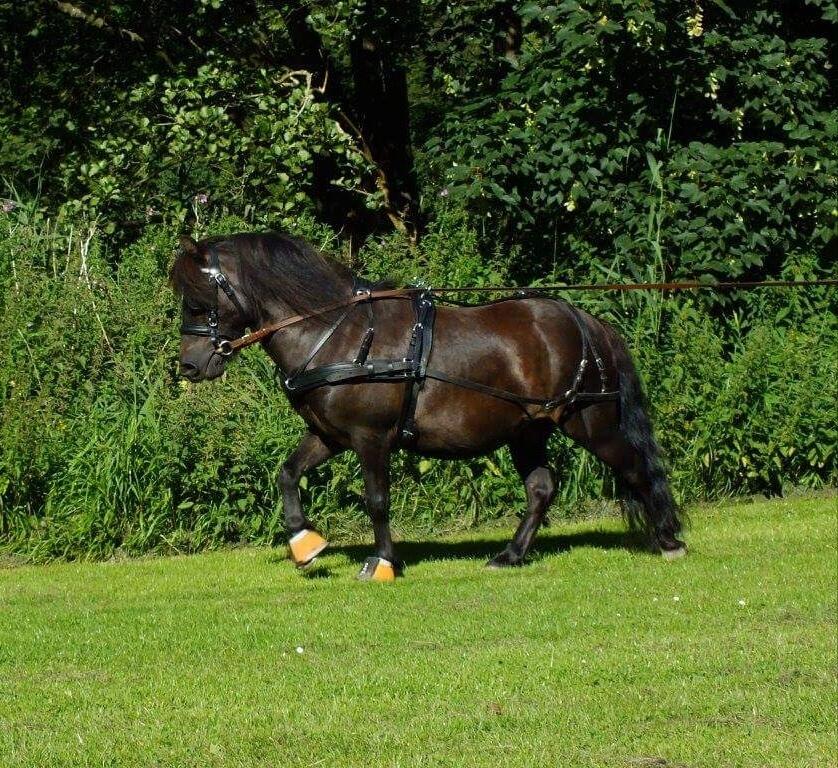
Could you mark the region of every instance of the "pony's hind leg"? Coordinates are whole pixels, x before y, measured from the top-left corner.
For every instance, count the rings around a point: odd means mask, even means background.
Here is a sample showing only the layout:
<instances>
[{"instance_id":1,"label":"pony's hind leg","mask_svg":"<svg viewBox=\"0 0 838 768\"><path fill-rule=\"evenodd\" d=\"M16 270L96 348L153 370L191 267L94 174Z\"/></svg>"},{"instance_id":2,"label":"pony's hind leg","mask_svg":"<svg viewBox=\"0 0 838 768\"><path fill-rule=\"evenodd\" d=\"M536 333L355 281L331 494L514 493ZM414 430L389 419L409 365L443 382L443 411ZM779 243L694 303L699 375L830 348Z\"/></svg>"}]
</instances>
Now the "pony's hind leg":
<instances>
[{"instance_id":1,"label":"pony's hind leg","mask_svg":"<svg viewBox=\"0 0 838 768\"><path fill-rule=\"evenodd\" d=\"M538 529L542 523L555 491L555 484L553 474L547 463L547 443L553 428L551 424L547 424L535 422L510 443L510 450L514 465L525 485L527 496L527 514L518 526L512 540L502 552L488 562L487 566L494 568L522 565Z\"/></svg>"},{"instance_id":2,"label":"pony's hind leg","mask_svg":"<svg viewBox=\"0 0 838 768\"><path fill-rule=\"evenodd\" d=\"M638 402L631 405L624 403L620 409L613 403L603 403L587 407L571 416L563 425L563 430L576 442L599 458L614 471L622 487L629 523L646 531L655 547L659 548L664 556L671 559L685 554L686 548L677 535L682 528L677 507L672 495L657 445L652 435L650 423L644 409L642 413L625 413L629 408L638 409L642 407ZM641 424L640 434L635 430ZM635 423L627 424L628 419Z\"/></svg>"}]
</instances>

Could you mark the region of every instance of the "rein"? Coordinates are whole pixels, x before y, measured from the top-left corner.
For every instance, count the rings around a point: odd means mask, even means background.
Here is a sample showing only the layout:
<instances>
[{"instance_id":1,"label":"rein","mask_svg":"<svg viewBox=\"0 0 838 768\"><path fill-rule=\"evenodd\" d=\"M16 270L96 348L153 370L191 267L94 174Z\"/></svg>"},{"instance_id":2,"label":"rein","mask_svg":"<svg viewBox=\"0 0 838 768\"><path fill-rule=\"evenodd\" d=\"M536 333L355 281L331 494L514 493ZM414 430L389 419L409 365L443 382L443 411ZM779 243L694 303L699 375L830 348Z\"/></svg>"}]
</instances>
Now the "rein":
<instances>
[{"instance_id":1,"label":"rein","mask_svg":"<svg viewBox=\"0 0 838 768\"><path fill-rule=\"evenodd\" d=\"M613 283L609 284L599 283L562 285L558 284L525 287L509 286L496 286L462 287L444 286L427 289L433 293L462 293L479 292L520 293L533 294L566 291L616 291L620 292L649 290L668 291L705 290L746 290L758 288L784 288L789 287L838 286L838 279L814 279L810 280L780 280L725 282L714 283L694 281L639 283Z\"/></svg>"},{"instance_id":2,"label":"rein","mask_svg":"<svg viewBox=\"0 0 838 768\"><path fill-rule=\"evenodd\" d=\"M348 308L358 303L380 299L411 299L419 289L388 289L379 291L371 290L359 290L352 298L329 304L306 313L295 315L280 321L264 326L255 331L246 334L232 341L228 340L222 341L218 346L219 354L228 356L241 349L259 342L276 332L314 317L320 316L341 308Z\"/></svg>"},{"instance_id":3,"label":"rein","mask_svg":"<svg viewBox=\"0 0 838 768\"><path fill-rule=\"evenodd\" d=\"M526 406L536 406L548 413L562 406L584 407L591 404L619 399L619 390L609 390L604 363L583 319L572 305L563 302L580 332L582 348L576 374L569 389L562 394L547 398L525 396L431 368L428 364L432 347L435 312L433 302L434 295L465 292L495 292L512 294L494 301L542 296L556 292L578 290L594 291L732 289L823 285L838 286L838 280L769 281L730 283L703 283L695 281L662 283L551 285L538 287L416 287L375 290L364 288L356 290L351 297L267 325L234 339L225 338L219 330L218 289L222 290L244 320L247 314L228 278L221 270L217 251L210 246L208 267L203 269L215 290L213 305L208 309L206 325L182 323L181 334L210 337L216 354L227 357L286 328L340 309L344 310L314 345L303 364L288 376L278 368L286 393L299 393L325 385L365 381L406 382L407 386L397 430L403 444L415 443L418 433L414 419L418 397L426 379L433 379L519 405L532 418ZM367 360L374 333L373 301L382 299L411 300L415 319L406 356L398 359ZM354 361L325 364L310 370L308 366L342 323L355 305L366 302L369 324ZM599 392L586 392L582 387L584 374L591 358L597 365L601 387ZM442 301L463 305L458 301L439 297Z\"/></svg>"},{"instance_id":4,"label":"rein","mask_svg":"<svg viewBox=\"0 0 838 768\"><path fill-rule=\"evenodd\" d=\"M348 308L357 303L379 299L411 299L419 293L435 294L456 293L509 293L514 298L566 291L615 291L622 292L647 290L666 291L711 290L741 290L760 288L775 288L825 286L838 286L838 279L821 279L817 280L790 280L725 282L709 283L694 281L643 283L581 284L534 286L521 288L516 286L483 286L461 287L444 286L427 288L415 287L381 290L359 290L352 298L324 306L304 314L299 314L262 327L233 340L222 339L217 342L217 304L214 312L216 336L208 332L212 326L212 313L208 317L209 326L183 326L181 330L198 328L200 332L190 331L195 335L206 335L212 337L218 353L228 356L241 349L261 341L272 334L285 328L341 308ZM213 282L223 290L243 315L243 310L225 275L218 269L218 257L212 248L210 270Z\"/></svg>"}]
</instances>

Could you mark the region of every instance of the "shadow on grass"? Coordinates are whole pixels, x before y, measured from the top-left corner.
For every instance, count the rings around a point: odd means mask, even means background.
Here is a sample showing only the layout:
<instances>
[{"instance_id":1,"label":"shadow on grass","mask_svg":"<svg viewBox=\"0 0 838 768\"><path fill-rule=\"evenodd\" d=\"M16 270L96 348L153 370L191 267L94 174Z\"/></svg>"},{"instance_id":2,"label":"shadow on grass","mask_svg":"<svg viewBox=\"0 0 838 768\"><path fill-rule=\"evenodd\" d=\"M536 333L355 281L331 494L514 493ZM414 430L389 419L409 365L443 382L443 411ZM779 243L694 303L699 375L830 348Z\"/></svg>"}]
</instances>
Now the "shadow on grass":
<instances>
[{"instance_id":1,"label":"shadow on grass","mask_svg":"<svg viewBox=\"0 0 838 768\"><path fill-rule=\"evenodd\" d=\"M541 533L536 538L528 561L534 561L543 556L562 553L578 547L586 547L602 549L626 549L632 551L650 552L649 546L643 536L633 532L584 531L564 534ZM396 552L407 565L430 560L451 559L470 559L487 560L498 554L505 547L506 541L496 539L478 540L471 539L463 541L432 540L428 541L404 540L396 542ZM372 543L331 546L329 551L343 554L353 561L361 563L375 551Z\"/></svg>"},{"instance_id":2,"label":"shadow on grass","mask_svg":"<svg viewBox=\"0 0 838 768\"><path fill-rule=\"evenodd\" d=\"M307 568L299 569L299 571L304 578L311 580L324 579L331 578L333 574L330 568L329 568L316 562Z\"/></svg>"}]
</instances>

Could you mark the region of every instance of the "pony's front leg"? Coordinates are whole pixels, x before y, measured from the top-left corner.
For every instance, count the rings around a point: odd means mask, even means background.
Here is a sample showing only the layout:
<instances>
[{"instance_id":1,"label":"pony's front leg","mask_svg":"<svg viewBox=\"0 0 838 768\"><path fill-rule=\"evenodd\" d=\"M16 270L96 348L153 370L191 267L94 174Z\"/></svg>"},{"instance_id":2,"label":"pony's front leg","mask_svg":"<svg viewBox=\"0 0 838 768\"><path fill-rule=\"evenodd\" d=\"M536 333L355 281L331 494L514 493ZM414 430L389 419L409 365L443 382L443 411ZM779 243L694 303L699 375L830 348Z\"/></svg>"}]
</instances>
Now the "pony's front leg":
<instances>
[{"instance_id":1,"label":"pony's front leg","mask_svg":"<svg viewBox=\"0 0 838 768\"><path fill-rule=\"evenodd\" d=\"M310 565L318 554L327 546L327 542L314 528L303 512L299 492L299 481L303 474L326 461L339 451L328 445L319 437L312 433L307 433L298 446L286 460L281 467L278 478L278 482L282 495L285 522L292 558L298 567L304 567Z\"/></svg>"},{"instance_id":2,"label":"pony's front leg","mask_svg":"<svg viewBox=\"0 0 838 768\"><path fill-rule=\"evenodd\" d=\"M389 468L391 449L389 445L382 442L379 436L370 436L353 442L353 447L358 454L364 479L366 501L369 515L373 524L376 552L375 556L367 558L358 576L361 580L384 581L394 581L396 576L403 572L403 564L396 557L389 524L390 490Z\"/></svg>"}]
</instances>

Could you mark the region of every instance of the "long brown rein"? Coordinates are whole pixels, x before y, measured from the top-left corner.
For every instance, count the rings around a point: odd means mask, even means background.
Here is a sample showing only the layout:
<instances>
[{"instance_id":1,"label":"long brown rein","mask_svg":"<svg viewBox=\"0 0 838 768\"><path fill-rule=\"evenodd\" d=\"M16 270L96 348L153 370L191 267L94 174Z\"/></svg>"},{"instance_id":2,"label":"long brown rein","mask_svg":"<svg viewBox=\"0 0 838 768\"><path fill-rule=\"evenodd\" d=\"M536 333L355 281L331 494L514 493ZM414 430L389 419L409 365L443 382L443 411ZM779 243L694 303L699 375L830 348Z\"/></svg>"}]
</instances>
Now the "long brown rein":
<instances>
[{"instance_id":1,"label":"long brown rein","mask_svg":"<svg viewBox=\"0 0 838 768\"><path fill-rule=\"evenodd\" d=\"M838 279L819 279L821 280L754 281L708 283L696 281L644 283L581 284L535 286L531 287L503 286L456 287L448 286L429 288L416 287L380 290L366 290L358 292L350 298L329 304L306 313L296 315L262 327L233 340L222 341L219 348L222 354L229 355L239 350L257 343L276 332L309 319L358 303L380 299L412 299L416 294L424 292L433 294L450 293L507 293L533 296L542 293L569 291L616 291L621 292L647 290L672 291L697 290L724 290L824 286L838 287Z\"/></svg>"},{"instance_id":2,"label":"long brown rein","mask_svg":"<svg viewBox=\"0 0 838 768\"><path fill-rule=\"evenodd\" d=\"M320 316L341 308L348 307L361 302L387 298L396 299L409 299L421 289L409 289L366 290L358 292L351 298L329 304L306 313L292 316L281 321L264 326L235 340L222 342L222 353L228 355L238 350L259 342L276 332L314 317Z\"/></svg>"},{"instance_id":3,"label":"long brown rein","mask_svg":"<svg viewBox=\"0 0 838 768\"><path fill-rule=\"evenodd\" d=\"M701 289L710 290L720 290L820 286L838 286L838 279L821 279L815 280L722 282L710 283L695 281L645 283L579 284L563 285L557 284L527 287L506 286L456 287L436 287L427 289L432 293L495 292L520 292L529 293L571 291L636 291L647 290L676 291Z\"/></svg>"}]
</instances>

